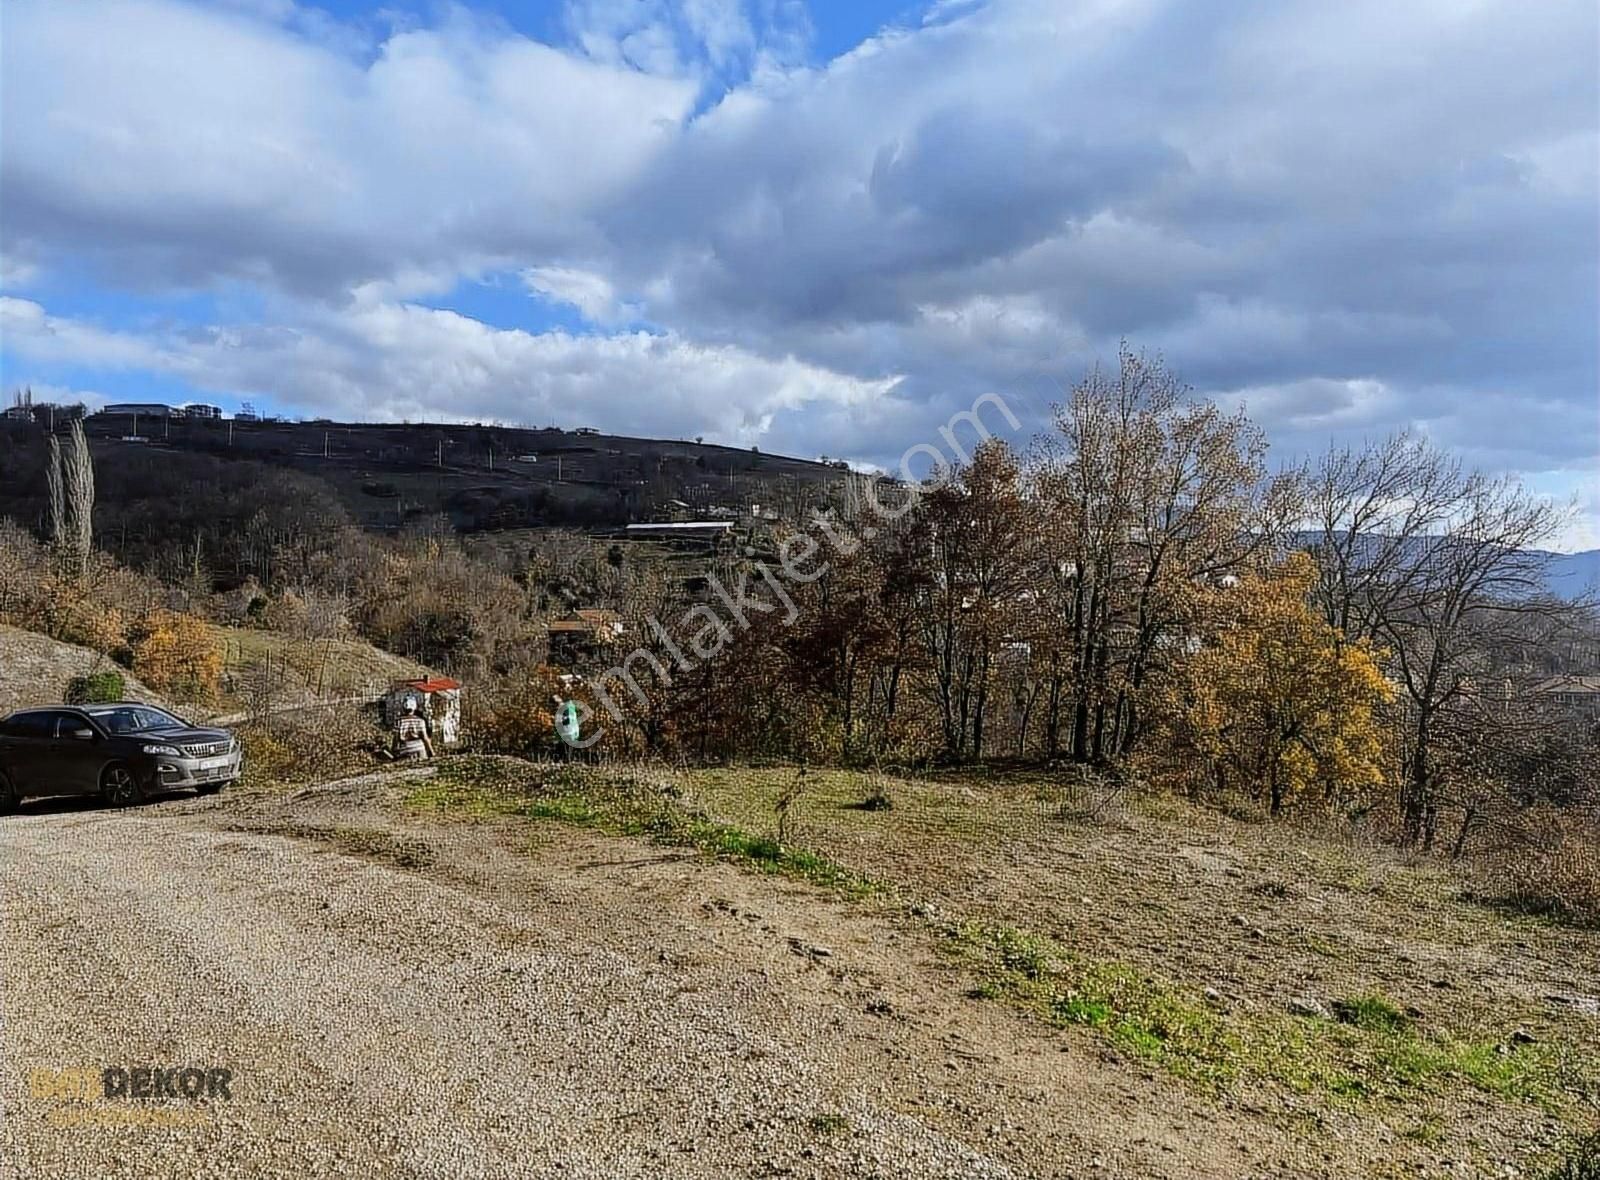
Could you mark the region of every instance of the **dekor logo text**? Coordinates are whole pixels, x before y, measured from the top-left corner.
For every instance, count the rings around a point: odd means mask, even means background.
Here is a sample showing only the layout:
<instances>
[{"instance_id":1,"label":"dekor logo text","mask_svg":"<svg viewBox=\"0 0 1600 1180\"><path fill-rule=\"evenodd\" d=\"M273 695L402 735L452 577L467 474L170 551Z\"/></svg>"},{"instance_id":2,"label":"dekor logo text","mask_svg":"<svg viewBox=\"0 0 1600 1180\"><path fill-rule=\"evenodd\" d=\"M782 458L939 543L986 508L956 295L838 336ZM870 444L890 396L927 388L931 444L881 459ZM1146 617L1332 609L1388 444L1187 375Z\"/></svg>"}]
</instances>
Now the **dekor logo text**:
<instances>
[{"instance_id":1,"label":"dekor logo text","mask_svg":"<svg viewBox=\"0 0 1600 1180\"><path fill-rule=\"evenodd\" d=\"M31 1097L88 1101L96 1099L189 1099L232 1100L233 1070L225 1068L139 1066L125 1067L115 1066L107 1068L35 1069L29 1073L29 1092Z\"/></svg>"},{"instance_id":2,"label":"dekor logo text","mask_svg":"<svg viewBox=\"0 0 1600 1180\"><path fill-rule=\"evenodd\" d=\"M100 1126L175 1128L200 1125L215 1115L216 1103L233 1100L234 1072L228 1067L133 1065L108 1067L44 1068L29 1070L28 1089L30 1098L59 1102L47 1112L46 1120L58 1129Z\"/></svg>"}]
</instances>

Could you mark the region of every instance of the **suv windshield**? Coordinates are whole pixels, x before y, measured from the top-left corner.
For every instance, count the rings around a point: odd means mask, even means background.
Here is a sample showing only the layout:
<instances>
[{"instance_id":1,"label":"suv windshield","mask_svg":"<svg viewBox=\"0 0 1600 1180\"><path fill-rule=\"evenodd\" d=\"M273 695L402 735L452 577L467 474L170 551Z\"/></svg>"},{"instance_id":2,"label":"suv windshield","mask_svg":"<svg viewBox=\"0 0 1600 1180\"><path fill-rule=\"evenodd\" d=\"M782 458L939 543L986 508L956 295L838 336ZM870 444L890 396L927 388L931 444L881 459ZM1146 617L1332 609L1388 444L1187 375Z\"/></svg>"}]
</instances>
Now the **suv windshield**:
<instances>
[{"instance_id":1,"label":"suv windshield","mask_svg":"<svg viewBox=\"0 0 1600 1180\"><path fill-rule=\"evenodd\" d=\"M187 723L155 707L121 705L113 707L85 709L87 713L113 734L125 734L163 728L184 727Z\"/></svg>"}]
</instances>

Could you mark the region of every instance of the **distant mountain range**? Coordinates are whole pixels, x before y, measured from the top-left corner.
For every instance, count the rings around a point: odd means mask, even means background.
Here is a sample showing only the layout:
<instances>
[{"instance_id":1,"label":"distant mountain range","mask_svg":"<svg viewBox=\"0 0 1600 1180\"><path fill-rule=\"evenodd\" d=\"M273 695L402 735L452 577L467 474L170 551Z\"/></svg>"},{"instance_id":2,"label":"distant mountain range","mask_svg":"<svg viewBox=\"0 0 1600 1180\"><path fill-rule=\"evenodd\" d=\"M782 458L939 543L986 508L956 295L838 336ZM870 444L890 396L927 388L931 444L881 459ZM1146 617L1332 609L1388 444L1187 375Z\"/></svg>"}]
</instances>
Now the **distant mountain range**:
<instances>
[{"instance_id":1,"label":"distant mountain range","mask_svg":"<svg viewBox=\"0 0 1600 1180\"><path fill-rule=\"evenodd\" d=\"M1550 593L1563 600L1573 601L1590 594L1600 600L1600 549L1567 554L1543 550L1530 550L1544 561L1546 587ZM1312 547L1317 543L1320 534L1310 531L1302 531L1294 534L1301 546ZM1425 545L1431 543L1430 538L1415 538L1411 545ZM1368 538L1369 542L1376 544L1379 538Z\"/></svg>"},{"instance_id":2,"label":"distant mountain range","mask_svg":"<svg viewBox=\"0 0 1600 1180\"><path fill-rule=\"evenodd\" d=\"M1577 599L1587 593L1600 593L1600 549L1568 554L1548 553L1547 578L1550 590L1559 597L1569 600Z\"/></svg>"}]
</instances>

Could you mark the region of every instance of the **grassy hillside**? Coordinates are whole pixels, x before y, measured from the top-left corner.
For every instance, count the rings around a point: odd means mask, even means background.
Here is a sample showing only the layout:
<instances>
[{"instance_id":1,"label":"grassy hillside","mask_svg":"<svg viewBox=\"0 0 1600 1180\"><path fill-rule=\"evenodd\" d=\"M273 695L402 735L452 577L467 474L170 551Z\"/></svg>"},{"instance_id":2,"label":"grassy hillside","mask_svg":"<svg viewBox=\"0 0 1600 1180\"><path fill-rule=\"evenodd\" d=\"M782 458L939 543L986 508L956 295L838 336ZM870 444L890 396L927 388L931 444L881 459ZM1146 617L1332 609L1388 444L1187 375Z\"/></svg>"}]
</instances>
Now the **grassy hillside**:
<instances>
[{"instance_id":1,"label":"grassy hillside","mask_svg":"<svg viewBox=\"0 0 1600 1180\"><path fill-rule=\"evenodd\" d=\"M126 698L169 707L167 702L126 670L118 668L106 657L87 648L57 641L44 635L0 624L0 715L25 707L58 703L71 677L114 669L124 676Z\"/></svg>"},{"instance_id":2,"label":"grassy hillside","mask_svg":"<svg viewBox=\"0 0 1600 1180\"><path fill-rule=\"evenodd\" d=\"M1167 1077L1207 1112L1209 1136L1239 1146L1238 1176L1543 1176L1543 1163L1591 1126L1600 1083L1600 932L1502 912L1476 902L1457 872L1351 836L1240 821L1171 798L1074 787L1056 775L950 773L918 777L788 769L540 766L506 760L460 759L407 793L417 811L471 820L574 824L688 849L709 858L821 888L838 901L828 946L855 946L885 917L896 926L876 950L884 974L901 958L945 964L948 991L973 1005L959 1042L971 1062L1025 1058L1027 1043L982 1041L983 1009L997 1006L1022 1016L1035 1044L1089 1049L1128 1086Z\"/></svg>"},{"instance_id":3,"label":"grassy hillside","mask_svg":"<svg viewBox=\"0 0 1600 1180\"><path fill-rule=\"evenodd\" d=\"M197 706L179 706L179 712L196 718L209 712L230 713L246 710L264 675L270 677L270 703L274 708L312 701L375 697L396 680L428 675L429 668L354 639L309 641L271 632L213 627L216 640L224 655L223 697L211 711ZM173 708L172 703L100 653L37 633L0 624L0 715L19 708L59 703L71 677L114 669L124 677L126 698Z\"/></svg>"},{"instance_id":4,"label":"grassy hillside","mask_svg":"<svg viewBox=\"0 0 1600 1180\"><path fill-rule=\"evenodd\" d=\"M610 526L651 518L672 499L686 502L696 510L774 502L839 478L839 469L826 463L687 441L474 425L178 421L166 429L159 423L140 422L141 442L126 442L132 421L99 415L86 422L98 469L100 530L116 536L162 531L183 508L171 493L198 486L227 488L241 468L289 476L337 502L365 528L388 529L420 516L444 513L461 531L544 526ZM0 446L11 460L0 469L0 513L30 524L43 511L45 433L35 424L0 422Z\"/></svg>"},{"instance_id":5,"label":"grassy hillside","mask_svg":"<svg viewBox=\"0 0 1600 1180\"><path fill-rule=\"evenodd\" d=\"M225 707L246 708L253 683L252 676L269 675L274 706L321 700L377 696L396 680L428 675L430 669L356 639L300 639L274 632L214 627L224 658Z\"/></svg>"}]
</instances>

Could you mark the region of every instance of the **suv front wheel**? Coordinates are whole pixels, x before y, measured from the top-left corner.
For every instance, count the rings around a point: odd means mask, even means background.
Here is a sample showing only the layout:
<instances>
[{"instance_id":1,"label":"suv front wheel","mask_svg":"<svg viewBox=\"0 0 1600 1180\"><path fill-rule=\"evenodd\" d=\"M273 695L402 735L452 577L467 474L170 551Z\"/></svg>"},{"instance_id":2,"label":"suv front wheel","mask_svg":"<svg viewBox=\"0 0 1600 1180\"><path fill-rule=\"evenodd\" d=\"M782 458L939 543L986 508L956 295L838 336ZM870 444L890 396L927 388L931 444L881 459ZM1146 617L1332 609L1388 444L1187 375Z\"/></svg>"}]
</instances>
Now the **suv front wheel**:
<instances>
[{"instance_id":1,"label":"suv front wheel","mask_svg":"<svg viewBox=\"0 0 1600 1180\"><path fill-rule=\"evenodd\" d=\"M123 765L114 764L105 769L102 775L101 782L102 793L107 803L116 807L125 807L143 800L144 792L132 770Z\"/></svg>"}]
</instances>

